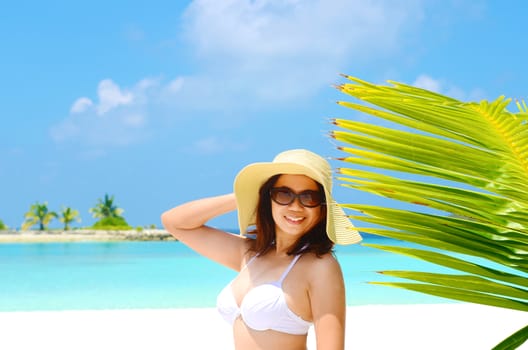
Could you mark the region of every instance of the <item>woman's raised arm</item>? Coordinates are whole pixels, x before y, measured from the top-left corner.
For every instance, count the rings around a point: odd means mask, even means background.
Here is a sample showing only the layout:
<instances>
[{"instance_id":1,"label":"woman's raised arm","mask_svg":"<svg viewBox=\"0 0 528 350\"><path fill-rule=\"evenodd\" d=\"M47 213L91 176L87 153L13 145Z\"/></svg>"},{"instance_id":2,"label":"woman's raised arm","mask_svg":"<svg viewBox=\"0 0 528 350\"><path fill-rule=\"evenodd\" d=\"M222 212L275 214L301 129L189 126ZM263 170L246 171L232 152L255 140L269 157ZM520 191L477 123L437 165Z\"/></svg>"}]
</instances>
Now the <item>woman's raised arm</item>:
<instances>
[{"instance_id":1,"label":"woman's raised arm","mask_svg":"<svg viewBox=\"0 0 528 350\"><path fill-rule=\"evenodd\" d=\"M237 208L234 193L218 196L205 198L185 203L169 210L162 214L161 219L163 225L174 237L200 254L230 268L239 271L241 266L243 258L248 249L247 240L243 237L207 226L206 223L213 218L227 213L233 211Z\"/></svg>"}]
</instances>

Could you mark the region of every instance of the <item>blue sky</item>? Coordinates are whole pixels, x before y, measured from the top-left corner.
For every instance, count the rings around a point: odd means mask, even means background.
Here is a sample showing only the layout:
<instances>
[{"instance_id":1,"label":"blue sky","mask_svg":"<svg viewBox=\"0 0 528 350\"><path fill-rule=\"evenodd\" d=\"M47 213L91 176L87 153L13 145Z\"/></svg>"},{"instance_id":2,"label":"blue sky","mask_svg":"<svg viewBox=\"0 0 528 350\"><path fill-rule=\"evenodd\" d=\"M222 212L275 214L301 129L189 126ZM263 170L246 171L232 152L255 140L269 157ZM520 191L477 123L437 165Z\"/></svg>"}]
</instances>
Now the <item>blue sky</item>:
<instances>
[{"instance_id":1,"label":"blue sky","mask_svg":"<svg viewBox=\"0 0 528 350\"><path fill-rule=\"evenodd\" d=\"M132 226L159 224L159 213L185 200L231 192L234 175L247 163L270 160L281 150L305 147L328 157L342 156L326 135L332 128L329 117L360 118L357 113L335 104L336 100L349 99L331 86L344 82L338 73L344 73L377 83L394 80L420 86L464 100L494 99L501 95L521 99L527 97L526 1L434 0L383 1L327 0L292 0L110 1L73 2L69 1L20 1L4 4L0 16L1 135L0 140L0 217L9 227L19 227L31 203L47 201L50 209L58 211L63 205L80 210L83 226L94 222L88 211L105 193L112 194ZM342 202L375 203L375 199L338 187L335 196ZM236 227L234 214L212 222L220 227ZM51 227L61 226L57 220Z\"/></svg>"}]
</instances>

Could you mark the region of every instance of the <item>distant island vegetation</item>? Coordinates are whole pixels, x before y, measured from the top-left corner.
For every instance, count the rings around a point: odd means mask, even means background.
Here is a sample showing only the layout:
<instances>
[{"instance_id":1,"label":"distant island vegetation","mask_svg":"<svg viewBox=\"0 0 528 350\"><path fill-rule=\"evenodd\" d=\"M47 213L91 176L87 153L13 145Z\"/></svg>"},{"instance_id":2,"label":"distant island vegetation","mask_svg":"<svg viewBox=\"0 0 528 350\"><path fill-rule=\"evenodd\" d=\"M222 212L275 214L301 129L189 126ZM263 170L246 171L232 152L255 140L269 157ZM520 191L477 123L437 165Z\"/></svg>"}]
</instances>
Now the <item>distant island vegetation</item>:
<instances>
[{"instance_id":1,"label":"distant island vegetation","mask_svg":"<svg viewBox=\"0 0 528 350\"><path fill-rule=\"evenodd\" d=\"M91 226L85 227L72 227L73 222L81 223L81 217L79 211L70 207L63 206L59 212L51 211L48 207L47 202L37 202L31 205L28 212L24 213L24 219L20 230L10 229L0 218L0 242L38 242L95 240L100 241L129 240L172 240L172 236L164 230L157 229L155 225L133 227L129 225L123 215L124 210L115 204L114 196L105 194L103 198L99 198L95 206L88 211L98 220ZM60 229L48 229L49 225L54 220L59 220L64 226Z\"/></svg>"}]
</instances>

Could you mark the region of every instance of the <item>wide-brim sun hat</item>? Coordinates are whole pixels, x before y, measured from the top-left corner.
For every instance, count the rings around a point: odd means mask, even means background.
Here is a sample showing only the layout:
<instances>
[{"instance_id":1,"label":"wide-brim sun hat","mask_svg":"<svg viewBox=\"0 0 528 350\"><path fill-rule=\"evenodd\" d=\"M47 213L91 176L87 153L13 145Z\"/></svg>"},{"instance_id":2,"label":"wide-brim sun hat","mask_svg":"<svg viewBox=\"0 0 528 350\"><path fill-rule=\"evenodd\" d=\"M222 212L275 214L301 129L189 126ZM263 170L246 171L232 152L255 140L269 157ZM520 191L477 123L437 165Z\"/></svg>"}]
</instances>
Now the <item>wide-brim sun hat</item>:
<instances>
[{"instance_id":1,"label":"wide-brim sun hat","mask_svg":"<svg viewBox=\"0 0 528 350\"><path fill-rule=\"evenodd\" d=\"M332 170L328 162L319 155L304 149L295 149L280 153L270 162L253 163L243 168L237 175L234 182L234 191L236 198L238 210L238 222L241 235L246 235L248 228L256 224L256 214L259 197L259 189L270 177L280 174L306 175L322 185L326 199L327 221L326 232L331 241L337 244L346 245L360 242L362 238L341 207L332 197Z\"/></svg>"}]
</instances>

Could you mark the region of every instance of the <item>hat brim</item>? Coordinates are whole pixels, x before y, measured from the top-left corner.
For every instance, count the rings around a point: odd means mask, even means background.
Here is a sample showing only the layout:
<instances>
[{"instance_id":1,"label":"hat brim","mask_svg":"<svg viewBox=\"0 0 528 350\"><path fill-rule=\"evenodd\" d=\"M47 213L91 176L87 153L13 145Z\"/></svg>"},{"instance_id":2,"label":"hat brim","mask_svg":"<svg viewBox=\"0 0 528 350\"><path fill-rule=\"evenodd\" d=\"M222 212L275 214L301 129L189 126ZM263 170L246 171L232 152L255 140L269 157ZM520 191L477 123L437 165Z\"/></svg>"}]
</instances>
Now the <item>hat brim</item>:
<instances>
[{"instance_id":1,"label":"hat brim","mask_svg":"<svg viewBox=\"0 0 528 350\"><path fill-rule=\"evenodd\" d=\"M321 174L307 167L296 163L280 162L273 162L269 163L254 163L247 166L240 171L234 181L234 190L237 202L238 210L238 219L240 234L246 235L248 227L256 224L256 213L259 196L258 192L260 188L270 177L280 174L305 175L320 183L324 189L326 199L327 215L327 225L326 229L328 237L335 243L344 245L358 243L362 239L358 232L348 218L339 204L333 198L331 194L331 188L327 188Z\"/></svg>"}]
</instances>

